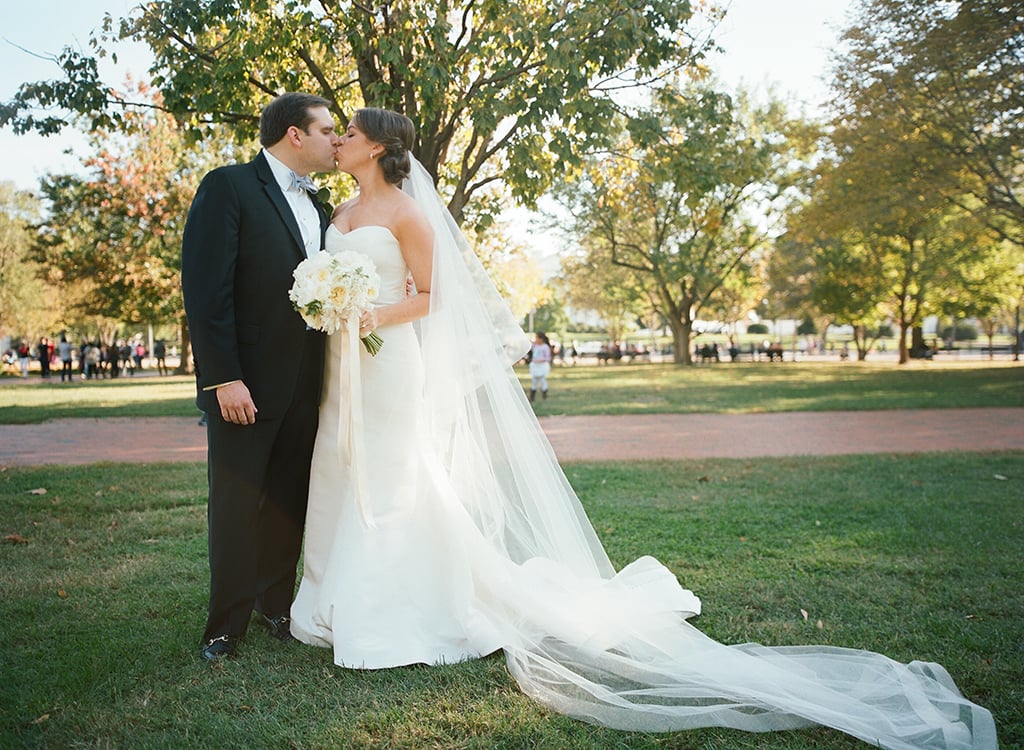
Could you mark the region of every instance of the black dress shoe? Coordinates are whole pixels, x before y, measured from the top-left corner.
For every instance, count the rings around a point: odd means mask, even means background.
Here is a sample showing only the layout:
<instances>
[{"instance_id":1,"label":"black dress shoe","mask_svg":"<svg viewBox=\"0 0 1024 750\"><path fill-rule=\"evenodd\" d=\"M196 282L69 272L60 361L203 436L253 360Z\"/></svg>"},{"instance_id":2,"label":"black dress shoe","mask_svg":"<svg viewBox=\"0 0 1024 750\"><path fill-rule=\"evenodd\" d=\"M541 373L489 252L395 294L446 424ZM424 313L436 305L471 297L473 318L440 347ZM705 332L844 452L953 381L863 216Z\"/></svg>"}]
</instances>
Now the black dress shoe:
<instances>
[{"instance_id":1,"label":"black dress shoe","mask_svg":"<svg viewBox=\"0 0 1024 750\"><path fill-rule=\"evenodd\" d=\"M270 617L258 612L258 620L260 624L268 630L271 636L283 642L295 640L290 631L290 617L287 615L282 615L275 617Z\"/></svg>"},{"instance_id":2,"label":"black dress shoe","mask_svg":"<svg viewBox=\"0 0 1024 750\"><path fill-rule=\"evenodd\" d=\"M201 650L201 656L205 661L213 662L223 658L231 657L235 655L235 640L226 634L209 640L204 644Z\"/></svg>"}]
</instances>

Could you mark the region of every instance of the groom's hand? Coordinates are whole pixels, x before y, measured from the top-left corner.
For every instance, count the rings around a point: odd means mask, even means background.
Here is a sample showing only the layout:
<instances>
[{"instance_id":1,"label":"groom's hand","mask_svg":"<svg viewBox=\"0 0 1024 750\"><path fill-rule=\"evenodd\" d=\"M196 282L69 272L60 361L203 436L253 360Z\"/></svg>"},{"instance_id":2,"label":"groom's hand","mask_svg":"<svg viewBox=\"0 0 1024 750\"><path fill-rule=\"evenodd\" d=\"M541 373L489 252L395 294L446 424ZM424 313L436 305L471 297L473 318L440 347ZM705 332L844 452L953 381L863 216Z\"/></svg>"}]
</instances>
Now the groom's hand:
<instances>
[{"instance_id":1,"label":"groom's hand","mask_svg":"<svg viewBox=\"0 0 1024 750\"><path fill-rule=\"evenodd\" d=\"M242 381L236 381L217 388L216 393L222 417L226 422L242 425L250 425L255 423L257 410L249 391Z\"/></svg>"}]
</instances>

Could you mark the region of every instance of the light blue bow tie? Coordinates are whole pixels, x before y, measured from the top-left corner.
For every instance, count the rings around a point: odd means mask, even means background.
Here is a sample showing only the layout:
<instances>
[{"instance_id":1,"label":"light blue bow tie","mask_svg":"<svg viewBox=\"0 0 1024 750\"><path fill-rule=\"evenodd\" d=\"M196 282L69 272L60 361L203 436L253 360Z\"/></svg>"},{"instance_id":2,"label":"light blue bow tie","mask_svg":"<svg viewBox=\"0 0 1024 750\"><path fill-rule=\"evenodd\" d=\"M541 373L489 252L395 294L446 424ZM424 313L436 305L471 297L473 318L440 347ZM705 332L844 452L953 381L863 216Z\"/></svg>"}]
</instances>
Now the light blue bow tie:
<instances>
[{"instance_id":1,"label":"light blue bow tie","mask_svg":"<svg viewBox=\"0 0 1024 750\"><path fill-rule=\"evenodd\" d=\"M317 194L317 187L309 176L300 176L293 172L291 174L292 180L290 188L304 190L312 194Z\"/></svg>"}]
</instances>

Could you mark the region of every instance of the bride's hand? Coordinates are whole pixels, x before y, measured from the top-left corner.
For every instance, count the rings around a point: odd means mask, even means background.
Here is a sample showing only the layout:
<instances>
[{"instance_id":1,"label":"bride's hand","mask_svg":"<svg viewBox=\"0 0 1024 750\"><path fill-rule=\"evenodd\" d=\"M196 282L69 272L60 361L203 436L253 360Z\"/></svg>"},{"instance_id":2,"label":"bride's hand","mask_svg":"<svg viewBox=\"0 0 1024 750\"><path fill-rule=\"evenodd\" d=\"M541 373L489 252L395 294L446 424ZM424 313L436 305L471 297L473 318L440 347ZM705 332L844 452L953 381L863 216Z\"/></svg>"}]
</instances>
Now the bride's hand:
<instances>
[{"instance_id":1,"label":"bride's hand","mask_svg":"<svg viewBox=\"0 0 1024 750\"><path fill-rule=\"evenodd\" d=\"M374 330L378 327L378 321L376 311L374 308L361 313L359 324L360 323L359 333L360 337L364 337Z\"/></svg>"}]
</instances>

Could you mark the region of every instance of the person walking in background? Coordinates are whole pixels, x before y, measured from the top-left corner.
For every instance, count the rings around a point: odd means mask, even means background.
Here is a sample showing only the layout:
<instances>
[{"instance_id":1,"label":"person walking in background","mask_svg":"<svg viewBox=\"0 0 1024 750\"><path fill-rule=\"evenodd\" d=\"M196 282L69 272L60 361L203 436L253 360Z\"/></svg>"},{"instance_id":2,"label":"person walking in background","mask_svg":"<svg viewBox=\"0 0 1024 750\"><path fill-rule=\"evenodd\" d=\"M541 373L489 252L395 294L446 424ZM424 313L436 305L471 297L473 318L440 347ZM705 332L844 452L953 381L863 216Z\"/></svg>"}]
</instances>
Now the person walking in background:
<instances>
[{"instance_id":1,"label":"person walking in background","mask_svg":"<svg viewBox=\"0 0 1024 750\"><path fill-rule=\"evenodd\" d=\"M120 356L121 360L124 364L124 369L130 376L134 376L134 361L132 349L130 342L126 342L120 345Z\"/></svg>"},{"instance_id":2,"label":"person walking in background","mask_svg":"<svg viewBox=\"0 0 1024 750\"><path fill-rule=\"evenodd\" d=\"M109 377L110 364L109 349L108 344L97 339L96 346L98 353L98 357L97 378L101 379Z\"/></svg>"},{"instance_id":3,"label":"person walking in background","mask_svg":"<svg viewBox=\"0 0 1024 750\"><path fill-rule=\"evenodd\" d=\"M198 188L187 217L182 246L182 288L194 356L198 408L206 415L208 443L208 531L210 578L209 610L199 655L209 662L234 655L255 610L259 622L281 641L291 638L289 610L293 598L307 504L309 477L323 372L325 335L308 327L289 299L294 269L304 258L320 252L329 217L325 208L312 198L315 191L308 173L334 171L334 151L339 140L326 98L289 92L273 99L261 112L259 124L262 149L250 163L220 167L206 174Z\"/></svg>"},{"instance_id":4,"label":"person walking in background","mask_svg":"<svg viewBox=\"0 0 1024 750\"><path fill-rule=\"evenodd\" d=\"M156 365L158 369L158 374L162 376L170 373L166 364L166 347L165 343L161 338L154 343L154 356L156 360Z\"/></svg>"},{"instance_id":5,"label":"person walking in background","mask_svg":"<svg viewBox=\"0 0 1024 750\"><path fill-rule=\"evenodd\" d=\"M86 380L92 379L97 376L98 364L99 366L100 353L98 345L92 342L87 341L83 344L81 357L84 363L83 375Z\"/></svg>"},{"instance_id":6,"label":"person walking in background","mask_svg":"<svg viewBox=\"0 0 1024 750\"><path fill-rule=\"evenodd\" d=\"M30 349L28 343L24 340L22 340L17 347L17 354L22 378L27 378L30 358Z\"/></svg>"},{"instance_id":7,"label":"person walking in background","mask_svg":"<svg viewBox=\"0 0 1024 750\"><path fill-rule=\"evenodd\" d=\"M115 341L110 343L107 349L110 377L117 378L121 373L121 342Z\"/></svg>"},{"instance_id":8,"label":"person walking in background","mask_svg":"<svg viewBox=\"0 0 1024 750\"><path fill-rule=\"evenodd\" d=\"M73 380L72 359L72 346L67 340L66 335L62 333L57 348L58 357L61 363L61 382L65 382L65 378L69 382Z\"/></svg>"},{"instance_id":9,"label":"person walking in background","mask_svg":"<svg viewBox=\"0 0 1024 750\"><path fill-rule=\"evenodd\" d=\"M47 379L50 377L50 368L51 348L49 339L46 337L42 337L37 346L37 357L40 364L41 374L42 378Z\"/></svg>"},{"instance_id":10,"label":"person walking in background","mask_svg":"<svg viewBox=\"0 0 1024 750\"><path fill-rule=\"evenodd\" d=\"M544 332L536 332L530 355L529 370L531 378L531 387L529 399L533 403L538 388L541 392L542 398L546 400L548 393L548 385L547 378L551 371L552 351L551 346L548 338Z\"/></svg>"},{"instance_id":11,"label":"person walking in background","mask_svg":"<svg viewBox=\"0 0 1024 750\"><path fill-rule=\"evenodd\" d=\"M133 358L137 369L142 370L143 368L143 360L147 353L145 347L141 342L137 342L133 350Z\"/></svg>"}]
</instances>

